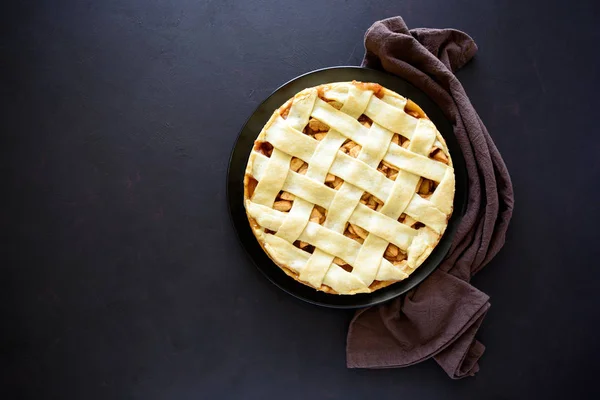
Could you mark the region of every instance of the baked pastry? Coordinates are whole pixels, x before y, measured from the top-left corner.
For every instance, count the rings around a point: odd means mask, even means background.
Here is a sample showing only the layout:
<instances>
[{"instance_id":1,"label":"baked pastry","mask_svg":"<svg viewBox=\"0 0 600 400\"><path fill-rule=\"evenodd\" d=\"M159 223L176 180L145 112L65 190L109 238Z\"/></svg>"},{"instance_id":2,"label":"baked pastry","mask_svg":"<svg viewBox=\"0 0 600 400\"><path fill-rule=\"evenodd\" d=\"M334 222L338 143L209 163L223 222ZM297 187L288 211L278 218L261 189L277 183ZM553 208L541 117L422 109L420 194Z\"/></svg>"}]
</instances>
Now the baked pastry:
<instances>
[{"instance_id":1,"label":"baked pastry","mask_svg":"<svg viewBox=\"0 0 600 400\"><path fill-rule=\"evenodd\" d=\"M371 292L406 278L427 258L442 236L452 212L455 187L454 171L446 143L434 125L415 103L377 84L353 81L326 84L301 91L275 111L258 136L248 160L244 182L244 203L251 228L259 243L271 259L290 276L300 282L322 291L335 294L349 294Z\"/></svg>"}]
</instances>

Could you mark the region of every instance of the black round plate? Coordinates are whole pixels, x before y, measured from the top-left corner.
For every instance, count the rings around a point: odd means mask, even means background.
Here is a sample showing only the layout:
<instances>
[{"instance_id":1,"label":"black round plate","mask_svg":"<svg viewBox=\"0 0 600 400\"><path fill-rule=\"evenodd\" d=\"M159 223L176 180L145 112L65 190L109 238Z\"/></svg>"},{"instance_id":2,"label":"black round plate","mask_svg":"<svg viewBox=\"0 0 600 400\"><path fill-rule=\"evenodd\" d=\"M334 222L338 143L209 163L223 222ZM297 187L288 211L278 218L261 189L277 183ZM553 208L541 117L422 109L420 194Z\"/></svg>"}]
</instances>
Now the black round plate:
<instances>
[{"instance_id":1,"label":"black round plate","mask_svg":"<svg viewBox=\"0 0 600 400\"><path fill-rule=\"evenodd\" d=\"M466 204L467 178L464 160L451 125L437 105L421 91L403 79L383 72L359 67L333 67L310 72L294 79L280 87L261 104L244 125L234 146L231 156L228 172L227 193L232 221L242 245L258 269L273 283L286 292L300 299L316 305L337 308L357 308L375 305L389 300L405 293L417 285L433 272L447 254L459 222L463 215ZM247 161L255 139L274 111L298 92L306 88L326 83L353 80L378 83L416 102L434 123L445 139L453 160L456 178L456 193L454 201L454 212L445 233L436 247L429 257L410 277L405 280L368 294L344 295L334 295L321 292L300 283L285 274L266 254L260 246L252 232L243 205L243 179Z\"/></svg>"}]
</instances>

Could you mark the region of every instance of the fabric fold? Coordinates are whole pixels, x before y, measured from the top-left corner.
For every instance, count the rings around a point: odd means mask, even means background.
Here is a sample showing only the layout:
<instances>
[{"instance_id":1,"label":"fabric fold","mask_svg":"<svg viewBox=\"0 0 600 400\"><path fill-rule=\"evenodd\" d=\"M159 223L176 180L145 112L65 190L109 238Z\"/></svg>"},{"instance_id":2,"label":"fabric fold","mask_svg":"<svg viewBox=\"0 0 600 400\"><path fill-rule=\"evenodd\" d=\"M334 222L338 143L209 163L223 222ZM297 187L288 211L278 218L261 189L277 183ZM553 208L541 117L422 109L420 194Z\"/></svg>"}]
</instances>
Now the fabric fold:
<instances>
[{"instance_id":1,"label":"fabric fold","mask_svg":"<svg viewBox=\"0 0 600 400\"><path fill-rule=\"evenodd\" d=\"M489 297L466 282L440 270L436 270L431 276L420 285L418 290L413 290L404 298L376 307L360 310L356 314L350 326L347 345L347 365L351 368L384 368L409 366L439 354L439 362L445 370L460 370L459 361L466 360L473 339L469 343L468 334L471 329L473 337L489 307Z\"/></svg>"},{"instance_id":2,"label":"fabric fold","mask_svg":"<svg viewBox=\"0 0 600 400\"><path fill-rule=\"evenodd\" d=\"M474 338L490 305L488 296L470 285L470 278L491 260L503 246L514 203L512 184L506 167L486 128L478 116L462 86L454 74L476 54L477 47L473 39L464 33L453 29L428 29L424 28L409 30L401 17L394 17L374 23L365 34L366 53L363 62L363 66L393 73L410 82L424 92L437 103L453 126L455 135L463 153L468 174L468 204L447 257L432 275L405 296L380 306L357 311L350 325L347 343L347 365L351 368L384 368L408 366L432 357L454 379L472 375L479 370L478 361L486 348Z\"/></svg>"}]
</instances>

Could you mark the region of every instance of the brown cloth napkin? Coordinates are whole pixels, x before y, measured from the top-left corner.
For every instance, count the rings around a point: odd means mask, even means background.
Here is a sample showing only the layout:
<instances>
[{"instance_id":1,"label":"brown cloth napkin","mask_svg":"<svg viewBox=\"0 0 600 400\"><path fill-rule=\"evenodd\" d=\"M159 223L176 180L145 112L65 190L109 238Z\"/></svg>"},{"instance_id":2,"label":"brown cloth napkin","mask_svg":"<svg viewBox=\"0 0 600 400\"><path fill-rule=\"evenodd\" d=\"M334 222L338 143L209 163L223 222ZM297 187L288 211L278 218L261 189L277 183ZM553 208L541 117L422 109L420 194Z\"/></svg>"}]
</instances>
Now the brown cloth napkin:
<instances>
[{"instance_id":1,"label":"brown cloth napkin","mask_svg":"<svg viewBox=\"0 0 600 400\"><path fill-rule=\"evenodd\" d=\"M456 379L473 375L479 370L478 361L486 348L474 338L490 305L488 296L469 284L470 278L491 260L503 246L514 203L512 186L507 169L491 138L454 73L471 59L477 51L476 43L465 33L451 29L408 29L402 18L396 17L374 23L365 34L366 52L362 66L384 70L402 77L423 91L438 104L452 124L465 159L468 172L468 205L447 257L436 271L421 284L406 295L383 305L360 310L356 313L350 325L347 341L347 364L349 368L387 368L408 366L433 357L449 376Z\"/></svg>"}]
</instances>

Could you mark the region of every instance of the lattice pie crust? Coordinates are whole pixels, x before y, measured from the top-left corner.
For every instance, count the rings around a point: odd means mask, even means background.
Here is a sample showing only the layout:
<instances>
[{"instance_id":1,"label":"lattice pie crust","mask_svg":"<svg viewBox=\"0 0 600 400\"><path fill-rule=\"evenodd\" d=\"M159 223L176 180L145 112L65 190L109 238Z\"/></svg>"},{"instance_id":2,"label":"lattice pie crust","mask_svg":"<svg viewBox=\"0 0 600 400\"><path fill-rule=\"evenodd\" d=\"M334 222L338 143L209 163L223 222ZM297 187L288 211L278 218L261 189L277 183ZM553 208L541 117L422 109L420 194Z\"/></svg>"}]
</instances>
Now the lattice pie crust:
<instances>
[{"instance_id":1,"label":"lattice pie crust","mask_svg":"<svg viewBox=\"0 0 600 400\"><path fill-rule=\"evenodd\" d=\"M275 111L258 136L248 162L244 182L245 207L252 230L262 248L281 269L298 281L322 291L335 294L349 294L371 292L408 277L429 255L444 233L453 208L455 181L451 158L444 140L434 125L415 103L380 85L355 81L326 84L301 91Z\"/></svg>"}]
</instances>

